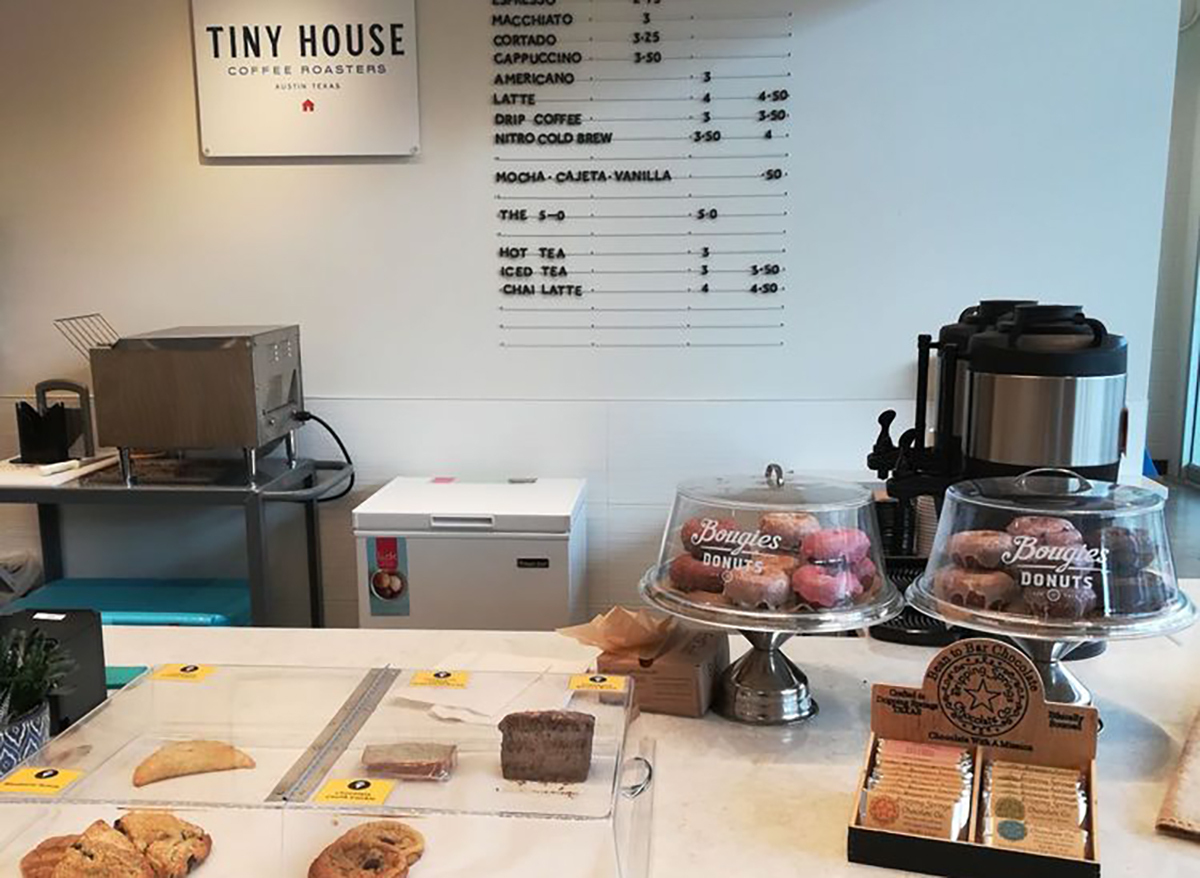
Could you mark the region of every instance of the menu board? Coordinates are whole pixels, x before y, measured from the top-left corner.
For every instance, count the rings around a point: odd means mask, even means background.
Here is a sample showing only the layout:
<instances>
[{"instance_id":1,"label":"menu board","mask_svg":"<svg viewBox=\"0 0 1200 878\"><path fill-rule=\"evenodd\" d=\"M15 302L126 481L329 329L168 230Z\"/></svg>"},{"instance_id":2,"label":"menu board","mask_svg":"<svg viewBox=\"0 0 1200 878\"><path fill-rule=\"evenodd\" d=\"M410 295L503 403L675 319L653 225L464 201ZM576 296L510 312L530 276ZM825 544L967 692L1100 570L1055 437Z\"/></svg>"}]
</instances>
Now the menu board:
<instances>
[{"instance_id":1,"label":"menu board","mask_svg":"<svg viewBox=\"0 0 1200 878\"><path fill-rule=\"evenodd\" d=\"M491 0L492 112L498 331L501 345L510 348L640 348L781 347L784 343L791 289L789 184L793 176L790 142L795 135L792 14L788 0L735 4L717 0Z\"/></svg>"}]
</instances>

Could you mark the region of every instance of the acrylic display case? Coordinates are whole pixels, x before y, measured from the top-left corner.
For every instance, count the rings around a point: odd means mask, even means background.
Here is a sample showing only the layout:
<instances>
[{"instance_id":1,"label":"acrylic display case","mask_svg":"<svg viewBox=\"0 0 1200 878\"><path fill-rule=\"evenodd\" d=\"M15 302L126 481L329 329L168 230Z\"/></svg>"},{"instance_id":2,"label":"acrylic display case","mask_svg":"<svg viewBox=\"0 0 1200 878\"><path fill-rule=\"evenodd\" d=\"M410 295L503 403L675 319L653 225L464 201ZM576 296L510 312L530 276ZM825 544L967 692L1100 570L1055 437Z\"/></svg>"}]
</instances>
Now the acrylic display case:
<instances>
[{"instance_id":1,"label":"acrylic display case","mask_svg":"<svg viewBox=\"0 0 1200 878\"><path fill-rule=\"evenodd\" d=\"M221 666L197 669L172 666L147 673L0 781L0 878L21 875L19 860L46 838L80 833L96 819L112 823L128 810L165 810L206 830L213 839L212 854L194 873L199 878L305 875L316 856L351 827L369 821L400 820L425 836L426 853L411 869L412 878L480 874L522 876L553 873L568 878L643 878L647 865L652 802L652 741L639 742L637 754L626 753L633 682L627 678L539 673L463 672L451 670L327 669ZM586 716L593 730L586 780L575 783L504 779L499 721L509 714L550 711ZM254 767L201 773L134 786L134 768L164 743L202 740L231 744L254 761ZM376 773L362 763L365 746L440 745L457 748L451 769L437 780L416 780Z\"/></svg>"}]
</instances>

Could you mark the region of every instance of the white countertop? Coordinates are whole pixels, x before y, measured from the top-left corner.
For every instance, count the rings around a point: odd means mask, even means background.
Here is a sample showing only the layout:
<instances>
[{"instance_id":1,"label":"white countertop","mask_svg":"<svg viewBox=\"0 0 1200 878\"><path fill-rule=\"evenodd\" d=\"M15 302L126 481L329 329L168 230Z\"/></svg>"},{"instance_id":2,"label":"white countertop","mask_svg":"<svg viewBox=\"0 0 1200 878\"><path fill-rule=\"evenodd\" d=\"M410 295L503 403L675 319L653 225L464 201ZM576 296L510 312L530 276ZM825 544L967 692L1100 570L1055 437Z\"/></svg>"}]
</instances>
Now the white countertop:
<instances>
[{"instance_id":1,"label":"white countertop","mask_svg":"<svg viewBox=\"0 0 1200 878\"><path fill-rule=\"evenodd\" d=\"M934 650L892 645L863 638L795 638L785 650L807 673L821 709L817 718L793 727L753 729L711 715L702 721L645 714L635 723L634 735L653 737L657 743L651 876L656 878L752 874L757 878L888 874L846 861L846 831L869 726L869 686L876 681L916 686ZM1104 878L1144 876L1151 867L1156 878L1190 878L1200 873L1200 844L1156 834L1153 823L1190 722L1200 708L1200 626L1173 638L1111 644L1105 655L1072 666L1095 695L1106 726L1100 740L1098 768L1101 861ZM507 652L516 655L578 660L582 671L596 652L553 633L335 630L107 628L104 636L108 664L142 665L172 662L317 666L437 666L443 657L466 652ZM744 640L734 638L735 652L744 651Z\"/></svg>"}]
</instances>

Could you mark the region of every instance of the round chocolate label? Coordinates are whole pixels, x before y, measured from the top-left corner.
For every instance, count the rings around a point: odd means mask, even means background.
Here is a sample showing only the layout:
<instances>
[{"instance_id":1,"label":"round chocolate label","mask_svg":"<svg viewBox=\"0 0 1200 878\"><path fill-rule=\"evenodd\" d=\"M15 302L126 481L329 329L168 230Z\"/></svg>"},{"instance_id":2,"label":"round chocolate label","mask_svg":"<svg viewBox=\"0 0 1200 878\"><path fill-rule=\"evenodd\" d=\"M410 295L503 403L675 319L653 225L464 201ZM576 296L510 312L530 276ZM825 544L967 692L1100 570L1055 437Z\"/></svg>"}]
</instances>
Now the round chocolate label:
<instances>
[{"instance_id":1,"label":"round chocolate label","mask_svg":"<svg viewBox=\"0 0 1200 878\"><path fill-rule=\"evenodd\" d=\"M973 736L992 737L1003 735L1017 726L1024 717L1030 702L1030 690L1021 670L1015 663L1016 657L1007 650L997 650L986 655L970 652L952 660L938 677L938 696L942 712L955 727Z\"/></svg>"}]
</instances>

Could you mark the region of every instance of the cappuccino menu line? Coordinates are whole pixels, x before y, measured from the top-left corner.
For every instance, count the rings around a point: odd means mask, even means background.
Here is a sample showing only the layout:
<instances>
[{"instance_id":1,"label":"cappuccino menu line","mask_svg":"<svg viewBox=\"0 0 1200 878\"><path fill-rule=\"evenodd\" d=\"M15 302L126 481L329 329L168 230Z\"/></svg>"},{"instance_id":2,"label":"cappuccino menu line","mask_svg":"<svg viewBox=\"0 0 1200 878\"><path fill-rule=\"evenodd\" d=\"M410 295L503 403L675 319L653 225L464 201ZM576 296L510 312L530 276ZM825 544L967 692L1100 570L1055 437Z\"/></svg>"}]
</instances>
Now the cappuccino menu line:
<instances>
[{"instance_id":1,"label":"cappuccino menu line","mask_svg":"<svg viewBox=\"0 0 1200 878\"><path fill-rule=\"evenodd\" d=\"M792 178L793 96L796 84L792 76L793 17L788 0L768 0L737 8L718 0L490 0L491 99L499 344L512 348L601 348L782 347L788 314L790 259L789 184Z\"/></svg>"}]
</instances>

